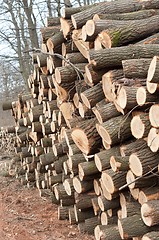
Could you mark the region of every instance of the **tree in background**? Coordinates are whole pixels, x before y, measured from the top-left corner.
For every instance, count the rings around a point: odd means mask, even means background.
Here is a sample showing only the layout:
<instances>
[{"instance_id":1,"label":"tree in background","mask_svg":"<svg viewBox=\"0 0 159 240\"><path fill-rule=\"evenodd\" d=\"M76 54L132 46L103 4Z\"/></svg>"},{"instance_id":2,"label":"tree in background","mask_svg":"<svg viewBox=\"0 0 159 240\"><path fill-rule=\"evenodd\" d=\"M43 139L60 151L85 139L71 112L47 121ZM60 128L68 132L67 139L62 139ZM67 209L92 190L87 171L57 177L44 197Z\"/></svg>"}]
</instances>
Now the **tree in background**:
<instances>
[{"instance_id":1,"label":"tree in background","mask_svg":"<svg viewBox=\"0 0 159 240\"><path fill-rule=\"evenodd\" d=\"M3 47L0 47L0 68L3 69L3 73L1 76L2 80L0 81L4 83L3 90L6 89L6 93L10 88L7 88L9 80L13 83L18 86L27 86L27 80L29 75L31 71L32 66L31 61L30 49L39 48L40 44L41 44L38 36L40 35L40 27L45 27L45 20L47 16L51 16L55 17L57 16L61 17L61 9L65 7L77 6L81 6L86 4L90 4L94 3L94 0L83 0L85 1L77 0L0 0L1 7L0 10L0 21L1 25L0 32L0 45ZM18 83L18 78L20 83Z\"/></svg>"}]
</instances>

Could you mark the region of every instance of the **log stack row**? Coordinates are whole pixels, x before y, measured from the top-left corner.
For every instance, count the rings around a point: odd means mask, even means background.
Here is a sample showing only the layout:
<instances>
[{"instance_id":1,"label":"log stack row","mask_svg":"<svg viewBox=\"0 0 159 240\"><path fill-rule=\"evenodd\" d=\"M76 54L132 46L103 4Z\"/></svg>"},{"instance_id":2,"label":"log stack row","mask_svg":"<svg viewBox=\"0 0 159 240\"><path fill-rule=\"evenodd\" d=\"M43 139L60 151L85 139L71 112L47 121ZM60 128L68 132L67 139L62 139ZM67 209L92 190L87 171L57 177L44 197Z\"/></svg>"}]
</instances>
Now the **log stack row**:
<instances>
[{"instance_id":1,"label":"log stack row","mask_svg":"<svg viewBox=\"0 0 159 240\"><path fill-rule=\"evenodd\" d=\"M159 176L158 172L159 160L159 135L158 131L159 125L159 100L158 96L159 82L158 73L159 63L159 1L155 0L150 1L118 0L77 8L66 8L61 19L48 19L48 26L42 30L42 47L40 52L33 53L33 64L34 70L27 81L32 94L23 95L19 94L18 102L4 104L4 109L12 109L16 124L16 156L14 160L15 169L23 184L34 185L39 189L40 195L46 194L52 196L52 201L58 204L58 219L69 219L71 224L78 224L79 231L94 234L96 240L129 239L159 239Z\"/></svg>"}]
</instances>

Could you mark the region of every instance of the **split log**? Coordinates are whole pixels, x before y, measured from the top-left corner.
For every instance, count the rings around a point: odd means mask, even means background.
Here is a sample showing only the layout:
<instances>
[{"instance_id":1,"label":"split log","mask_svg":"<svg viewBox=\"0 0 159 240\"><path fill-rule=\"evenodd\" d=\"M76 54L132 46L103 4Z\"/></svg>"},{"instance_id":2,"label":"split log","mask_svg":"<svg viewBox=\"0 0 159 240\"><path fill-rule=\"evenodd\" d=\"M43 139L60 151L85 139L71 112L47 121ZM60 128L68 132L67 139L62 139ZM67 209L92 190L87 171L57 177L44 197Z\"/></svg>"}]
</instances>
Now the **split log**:
<instances>
[{"instance_id":1,"label":"split log","mask_svg":"<svg viewBox=\"0 0 159 240\"><path fill-rule=\"evenodd\" d=\"M152 200L148 201L149 202L143 204L141 208L141 213L142 219L147 226L151 226L158 225L159 223L159 200Z\"/></svg>"},{"instance_id":2,"label":"split log","mask_svg":"<svg viewBox=\"0 0 159 240\"><path fill-rule=\"evenodd\" d=\"M114 101L115 94L114 93L113 91L112 93L112 86L114 82L119 82L117 81L124 77L123 70L121 69L117 69L115 70L111 70L107 72L107 73L103 75L102 80L103 91L105 95L106 99L108 99L110 102Z\"/></svg>"},{"instance_id":3,"label":"split log","mask_svg":"<svg viewBox=\"0 0 159 240\"><path fill-rule=\"evenodd\" d=\"M98 51L90 50L89 52L88 61L94 65L94 69L110 68L117 67L121 67L122 61L122 60L138 58L150 58L158 54L159 50L158 49L158 45L156 44L148 44L144 45L132 45L121 47L112 48L106 49L96 50ZM113 59L112 57L113 55Z\"/></svg>"}]
</instances>

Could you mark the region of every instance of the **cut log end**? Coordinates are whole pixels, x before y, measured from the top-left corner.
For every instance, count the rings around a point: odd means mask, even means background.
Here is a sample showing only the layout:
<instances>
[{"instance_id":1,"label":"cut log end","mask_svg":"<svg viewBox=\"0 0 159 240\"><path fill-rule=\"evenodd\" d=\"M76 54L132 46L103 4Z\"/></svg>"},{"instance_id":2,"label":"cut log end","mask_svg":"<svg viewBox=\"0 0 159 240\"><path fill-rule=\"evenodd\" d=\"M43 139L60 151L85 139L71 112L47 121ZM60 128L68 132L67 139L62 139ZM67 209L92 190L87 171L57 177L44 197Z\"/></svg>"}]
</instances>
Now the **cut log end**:
<instances>
[{"instance_id":1,"label":"cut log end","mask_svg":"<svg viewBox=\"0 0 159 240\"><path fill-rule=\"evenodd\" d=\"M142 176L143 172L142 164L141 164L140 160L137 156L136 154L131 154L129 160L130 168L133 173L137 176Z\"/></svg>"},{"instance_id":2,"label":"cut log end","mask_svg":"<svg viewBox=\"0 0 159 240\"><path fill-rule=\"evenodd\" d=\"M154 56L151 62L148 70L147 81L150 82L151 82L151 81L153 78L155 72L157 61L157 56Z\"/></svg>"},{"instance_id":3,"label":"cut log end","mask_svg":"<svg viewBox=\"0 0 159 240\"><path fill-rule=\"evenodd\" d=\"M111 138L108 132L103 126L99 126L99 129L100 135L109 146L110 144L111 146L112 142Z\"/></svg>"},{"instance_id":4,"label":"cut log end","mask_svg":"<svg viewBox=\"0 0 159 240\"><path fill-rule=\"evenodd\" d=\"M88 20L86 23L86 32L88 36L92 36L94 34L95 30L95 24L94 20Z\"/></svg>"},{"instance_id":5,"label":"cut log end","mask_svg":"<svg viewBox=\"0 0 159 240\"><path fill-rule=\"evenodd\" d=\"M104 31L102 32L98 35L99 37L99 39L102 44L105 48L111 48L112 46L112 42L110 36Z\"/></svg>"},{"instance_id":6,"label":"cut log end","mask_svg":"<svg viewBox=\"0 0 159 240\"><path fill-rule=\"evenodd\" d=\"M146 89L144 87L140 87L137 91L136 97L137 103L140 107L141 106L145 104L146 100Z\"/></svg>"},{"instance_id":7,"label":"cut log end","mask_svg":"<svg viewBox=\"0 0 159 240\"><path fill-rule=\"evenodd\" d=\"M90 149L89 148L89 143L86 135L83 130L79 129L75 129L72 133L71 135L73 140L77 146L83 153L88 154Z\"/></svg>"},{"instance_id":8,"label":"cut log end","mask_svg":"<svg viewBox=\"0 0 159 240\"><path fill-rule=\"evenodd\" d=\"M87 107L90 109L91 107L90 103L86 96L85 97L84 93L81 93L81 97L83 102L86 106Z\"/></svg>"},{"instance_id":9,"label":"cut log end","mask_svg":"<svg viewBox=\"0 0 159 240\"><path fill-rule=\"evenodd\" d=\"M134 116L131 122L131 131L133 136L137 139L138 139L142 138L145 130L145 126L140 118L140 116L136 115L138 116Z\"/></svg>"},{"instance_id":10,"label":"cut log end","mask_svg":"<svg viewBox=\"0 0 159 240\"><path fill-rule=\"evenodd\" d=\"M146 203L144 203L141 208L141 215L144 222L147 226L152 226L152 217L150 216L152 212L152 210L150 206Z\"/></svg>"}]
</instances>

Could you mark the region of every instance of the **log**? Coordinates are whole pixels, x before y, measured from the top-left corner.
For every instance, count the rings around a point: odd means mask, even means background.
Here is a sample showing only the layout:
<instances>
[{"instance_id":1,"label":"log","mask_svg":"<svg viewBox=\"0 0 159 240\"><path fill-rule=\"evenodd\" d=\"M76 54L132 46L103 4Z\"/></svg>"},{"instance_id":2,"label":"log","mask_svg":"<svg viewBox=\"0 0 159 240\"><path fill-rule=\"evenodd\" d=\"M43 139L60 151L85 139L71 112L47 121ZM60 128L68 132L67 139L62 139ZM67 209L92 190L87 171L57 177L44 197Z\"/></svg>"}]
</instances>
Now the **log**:
<instances>
[{"instance_id":1,"label":"log","mask_svg":"<svg viewBox=\"0 0 159 240\"><path fill-rule=\"evenodd\" d=\"M64 220L69 219L69 207L67 206L58 206L58 220Z\"/></svg>"},{"instance_id":2,"label":"log","mask_svg":"<svg viewBox=\"0 0 159 240\"><path fill-rule=\"evenodd\" d=\"M45 166L55 162L57 159L58 161L58 157L55 156L53 152L49 152L51 153L41 154L39 158L40 159L40 163Z\"/></svg>"},{"instance_id":3,"label":"log","mask_svg":"<svg viewBox=\"0 0 159 240\"><path fill-rule=\"evenodd\" d=\"M75 65L73 66L75 67L73 67L69 65L63 67L59 67L55 69L55 78L57 83L60 84L67 82L76 82L74 81L78 78L81 78L84 71L85 63L79 63Z\"/></svg>"},{"instance_id":4,"label":"log","mask_svg":"<svg viewBox=\"0 0 159 240\"><path fill-rule=\"evenodd\" d=\"M102 89L102 85L103 84L99 83L93 87L88 89L81 93L81 98L83 102L89 109L95 106L95 104L102 100L103 98L104 100L104 94Z\"/></svg>"},{"instance_id":5,"label":"log","mask_svg":"<svg viewBox=\"0 0 159 240\"><path fill-rule=\"evenodd\" d=\"M77 224L75 216L74 207L70 207L69 210L69 222L71 225L76 224Z\"/></svg>"},{"instance_id":6,"label":"log","mask_svg":"<svg viewBox=\"0 0 159 240\"><path fill-rule=\"evenodd\" d=\"M153 232L146 233L142 238L142 240L156 240L159 236L159 231L154 232L156 231L151 231Z\"/></svg>"},{"instance_id":7,"label":"log","mask_svg":"<svg viewBox=\"0 0 159 240\"><path fill-rule=\"evenodd\" d=\"M94 161L89 161L91 162L83 162L78 164L78 171L79 177L82 181L83 180L88 176L98 174L99 172Z\"/></svg>"},{"instance_id":8,"label":"log","mask_svg":"<svg viewBox=\"0 0 159 240\"><path fill-rule=\"evenodd\" d=\"M106 210L119 208L120 205L119 198L116 198L110 201L108 200L103 196L99 196L98 199L98 204L102 212L106 211Z\"/></svg>"},{"instance_id":9,"label":"log","mask_svg":"<svg viewBox=\"0 0 159 240\"><path fill-rule=\"evenodd\" d=\"M60 18L58 17L49 17L51 16L47 17L46 22L46 26L48 27L55 26L58 25L56 26L60 25Z\"/></svg>"},{"instance_id":10,"label":"log","mask_svg":"<svg viewBox=\"0 0 159 240\"><path fill-rule=\"evenodd\" d=\"M95 196L94 194L84 193L83 194L79 194L75 195L75 199L76 207L79 209L84 209L91 208L92 206L92 200Z\"/></svg>"},{"instance_id":11,"label":"log","mask_svg":"<svg viewBox=\"0 0 159 240\"><path fill-rule=\"evenodd\" d=\"M159 108L159 104L156 104L152 105L149 111L149 118L152 126L158 128L159 127L158 116Z\"/></svg>"},{"instance_id":12,"label":"log","mask_svg":"<svg viewBox=\"0 0 159 240\"><path fill-rule=\"evenodd\" d=\"M87 64L85 67L85 72L87 79L87 83L89 86L93 86L95 85L101 81L102 77L107 71L107 69L104 69L96 71L93 69L93 65L91 64Z\"/></svg>"},{"instance_id":13,"label":"log","mask_svg":"<svg viewBox=\"0 0 159 240\"><path fill-rule=\"evenodd\" d=\"M136 97L137 102L139 106L147 105L151 105L155 102L157 102L157 95L155 94L152 95L147 89L145 86L141 86L143 87L139 87L137 90Z\"/></svg>"},{"instance_id":14,"label":"log","mask_svg":"<svg viewBox=\"0 0 159 240\"><path fill-rule=\"evenodd\" d=\"M158 10L152 9L148 9L150 10L143 10L131 12L125 13L120 13L108 14L110 13L102 14L95 14L93 18L93 20L105 19L122 20L135 20L135 19L137 20L147 18L152 16L157 15L159 14Z\"/></svg>"},{"instance_id":15,"label":"log","mask_svg":"<svg viewBox=\"0 0 159 240\"><path fill-rule=\"evenodd\" d=\"M141 58L139 59L130 59L124 60L123 59L122 64L124 75L127 78L140 78L144 79L144 78L146 79L147 78L147 74L149 67L149 66L151 62L151 58Z\"/></svg>"},{"instance_id":16,"label":"log","mask_svg":"<svg viewBox=\"0 0 159 240\"><path fill-rule=\"evenodd\" d=\"M148 135L147 143L150 148L152 152L157 152L159 148L159 143L158 145L159 141L159 138L158 129L154 128L151 128Z\"/></svg>"},{"instance_id":17,"label":"log","mask_svg":"<svg viewBox=\"0 0 159 240\"><path fill-rule=\"evenodd\" d=\"M98 216L94 216L96 217L89 218L85 220L85 230L87 234L89 234L93 235L94 234L94 230L97 225L100 224L100 220Z\"/></svg>"},{"instance_id":18,"label":"log","mask_svg":"<svg viewBox=\"0 0 159 240\"><path fill-rule=\"evenodd\" d=\"M108 103L105 99L101 101L95 105L92 109L92 110L96 117L99 123L101 124L106 121L114 117L116 117L120 115L120 112L118 112L114 104L112 103Z\"/></svg>"},{"instance_id":19,"label":"log","mask_svg":"<svg viewBox=\"0 0 159 240\"><path fill-rule=\"evenodd\" d=\"M117 21L118 23L111 26L111 25L103 29L105 31L103 31L99 33L99 37L101 40L102 45L107 48L121 46L139 40L157 32L158 32L158 26L159 16L152 16L152 17L144 19L139 20L135 20L123 21L121 23L124 22L123 26L121 25L120 25L120 21ZM108 20L99 20L95 22L97 23L99 21L110 21ZM115 21L117 20L111 20L113 21L111 22Z\"/></svg>"},{"instance_id":20,"label":"log","mask_svg":"<svg viewBox=\"0 0 159 240\"><path fill-rule=\"evenodd\" d=\"M147 137L150 130L151 126L149 119L149 114L147 113L142 112L138 114L133 117L131 121L131 131L133 136L137 139L143 138Z\"/></svg>"},{"instance_id":21,"label":"log","mask_svg":"<svg viewBox=\"0 0 159 240\"><path fill-rule=\"evenodd\" d=\"M124 157L120 156L111 156L110 159L110 164L111 168L114 172L125 171L129 170L129 157L127 156Z\"/></svg>"},{"instance_id":22,"label":"log","mask_svg":"<svg viewBox=\"0 0 159 240\"><path fill-rule=\"evenodd\" d=\"M94 69L110 68L121 67L122 61L123 60L129 59L144 58L150 58L158 54L158 45L156 44L147 44L145 45L132 45L120 47L106 49L96 50L98 51L90 50L89 49L88 61L94 65ZM112 57L113 55L113 59Z\"/></svg>"},{"instance_id":23,"label":"log","mask_svg":"<svg viewBox=\"0 0 159 240\"><path fill-rule=\"evenodd\" d=\"M108 192L112 194L119 191L119 188L125 184L126 182L126 172L118 172L120 173L113 172L110 168L110 170L103 171L101 176L102 182Z\"/></svg>"},{"instance_id":24,"label":"log","mask_svg":"<svg viewBox=\"0 0 159 240\"><path fill-rule=\"evenodd\" d=\"M101 172L104 170L109 169L111 167L110 164L110 160L111 156L118 155L120 155L120 151L119 147L113 147L108 150L106 150L100 151L101 152L95 154L94 158L97 169Z\"/></svg>"},{"instance_id":25,"label":"log","mask_svg":"<svg viewBox=\"0 0 159 240\"><path fill-rule=\"evenodd\" d=\"M149 82L148 80L146 83L146 84L148 92L152 94L157 93L159 90L159 84Z\"/></svg>"},{"instance_id":26,"label":"log","mask_svg":"<svg viewBox=\"0 0 159 240\"><path fill-rule=\"evenodd\" d=\"M91 19L96 13L100 14L107 13L112 14L117 13L121 13L132 12L140 10L144 8L145 9L154 9L158 8L158 4L154 1L150 3L149 1L143 2L134 1L132 0L128 2L129 1L125 1L119 0L117 3L111 2L108 3L106 2L99 4L96 6L87 10L87 9L81 12L74 14L71 16L72 22L75 28L76 29L81 27L85 24L87 20Z\"/></svg>"},{"instance_id":27,"label":"log","mask_svg":"<svg viewBox=\"0 0 159 240\"><path fill-rule=\"evenodd\" d=\"M54 36L49 37L49 39L47 41L47 46L49 50L49 52L52 52L53 49L56 49L54 48L60 45L67 40L65 39L62 32L58 31L58 32L53 35Z\"/></svg>"},{"instance_id":28,"label":"log","mask_svg":"<svg viewBox=\"0 0 159 240\"><path fill-rule=\"evenodd\" d=\"M125 117L121 116L117 116L119 117L115 117L111 119L110 119L99 126L99 131L98 131L100 135L108 145L113 145L119 143L120 143L125 140L131 137L131 133L130 126L131 119L130 115L129 117L125 119ZM114 127L114 122L116 123Z\"/></svg>"},{"instance_id":29,"label":"log","mask_svg":"<svg viewBox=\"0 0 159 240\"><path fill-rule=\"evenodd\" d=\"M129 156L133 153L131 152L141 151L147 147L147 144L145 140L141 139L133 141L131 141L126 144L127 145L122 145L120 148L121 157L122 156Z\"/></svg>"},{"instance_id":30,"label":"log","mask_svg":"<svg viewBox=\"0 0 159 240\"><path fill-rule=\"evenodd\" d=\"M81 180L77 177L74 177L73 179L73 183L75 191L78 193L82 193L87 192L93 189L93 180L85 181L79 181Z\"/></svg>"},{"instance_id":31,"label":"log","mask_svg":"<svg viewBox=\"0 0 159 240\"><path fill-rule=\"evenodd\" d=\"M51 26L49 27L44 27L40 29L42 41L42 43L46 44L47 40L52 36L56 34L58 32L59 32L60 29L59 26L54 27L56 26Z\"/></svg>"},{"instance_id":32,"label":"log","mask_svg":"<svg viewBox=\"0 0 159 240\"><path fill-rule=\"evenodd\" d=\"M73 129L72 134L71 133L72 138L75 143L83 153L88 154L89 154L95 150L95 152L100 144L101 144L100 137L95 127L96 120L95 119L91 119L82 122L80 127Z\"/></svg>"},{"instance_id":33,"label":"log","mask_svg":"<svg viewBox=\"0 0 159 240\"><path fill-rule=\"evenodd\" d=\"M122 239L129 239L133 237L143 236L146 233L153 230L150 229L152 228L147 227L144 223L140 216L141 215L135 215L133 216L132 216L118 220L118 226L120 235Z\"/></svg>"},{"instance_id":34,"label":"log","mask_svg":"<svg viewBox=\"0 0 159 240\"><path fill-rule=\"evenodd\" d=\"M105 226L107 225L97 225L94 231L95 239L98 240L112 240L112 236L113 238L114 239L119 240L121 239L118 229L117 225L113 224L112 225L108 226L110 225Z\"/></svg>"},{"instance_id":35,"label":"log","mask_svg":"<svg viewBox=\"0 0 159 240\"><path fill-rule=\"evenodd\" d=\"M154 153L150 150L147 148L146 148L141 151L136 151L136 152L131 154L129 160L130 168L133 173L137 176L142 176L146 173L151 170L155 167L157 167L158 161L158 153Z\"/></svg>"},{"instance_id":36,"label":"log","mask_svg":"<svg viewBox=\"0 0 159 240\"><path fill-rule=\"evenodd\" d=\"M153 200L159 200L159 193L158 186L152 186L154 187L145 188L141 190L139 194L139 198L138 200L141 205L143 205L143 203Z\"/></svg>"},{"instance_id":37,"label":"log","mask_svg":"<svg viewBox=\"0 0 159 240\"><path fill-rule=\"evenodd\" d=\"M159 223L159 200L151 200L146 203L144 203L141 207L141 213L142 219L147 226L151 226L158 225Z\"/></svg>"},{"instance_id":38,"label":"log","mask_svg":"<svg viewBox=\"0 0 159 240\"><path fill-rule=\"evenodd\" d=\"M157 75L158 77L158 69L159 63L158 63L159 61L158 56L154 56L149 66L147 78L147 81L153 83L159 83L158 79Z\"/></svg>"}]
</instances>

